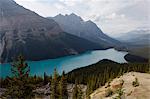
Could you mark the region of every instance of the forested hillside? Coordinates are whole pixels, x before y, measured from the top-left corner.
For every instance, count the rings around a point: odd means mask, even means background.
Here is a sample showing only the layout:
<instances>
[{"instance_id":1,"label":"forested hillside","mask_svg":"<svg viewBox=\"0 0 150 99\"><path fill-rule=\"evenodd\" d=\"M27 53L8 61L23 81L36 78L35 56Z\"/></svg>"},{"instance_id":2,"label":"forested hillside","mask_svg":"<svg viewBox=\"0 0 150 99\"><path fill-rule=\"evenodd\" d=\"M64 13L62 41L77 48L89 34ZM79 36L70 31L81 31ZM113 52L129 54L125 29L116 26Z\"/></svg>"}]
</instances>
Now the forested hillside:
<instances>
[{"instance_id":1,"label":"forested hillside","mask_svg":"<svg viewBox=\"0 0 150 99\"><path fill-rule=\"evenodd\" d=\"M44 77L40 77L35 75L34 77L30 76L30 66L25 62L24 58L20 56L17 61L12 64L11 72L14 74L14 77L7 77L4 79L0 78L0 88L1 92L0 93L0 97L5 98L29 98L29 99L37 96L38 94L38 98L42 96L45 98L45 97L49 97L51 99L56 99L61 98L59 99L64 99L63 97L67 97L65 99L85 99L82 97L86 97L88 98L93 91L100 87L105 85L106 82L109 82L115 78L120 76L127 72L133 71L138 72L147 73L145 72L150 72L150 68L149 63L124 63L122 64L111 61L106 59L99 62L95 64L89 66L76 69L66 74L63 71L62 75L59 75L55 68L53 76L45 74L44 72Z\"/></svg>"},{"instance_id":2,"label":"forested hillside","mask_svg":"<svg viewBox=\"0 0 150 99\"><path fill-rule=\"evenodd\" d=\"M103 60L97 63L86 67L81 67L83 68L76 69L72 71L67 74L67 78L69 83L75 83L73 82L78 81L78 83L81 83L87 85L87 94L89 94L101 86L102 86L107 82L108 82L117 77L124 74L124 73L132 71L140 72L144 73L142 72L149 72L150 68L150 67L149 63L125 63L121 64L108 60Z\"/></svg>"}]
</instances>

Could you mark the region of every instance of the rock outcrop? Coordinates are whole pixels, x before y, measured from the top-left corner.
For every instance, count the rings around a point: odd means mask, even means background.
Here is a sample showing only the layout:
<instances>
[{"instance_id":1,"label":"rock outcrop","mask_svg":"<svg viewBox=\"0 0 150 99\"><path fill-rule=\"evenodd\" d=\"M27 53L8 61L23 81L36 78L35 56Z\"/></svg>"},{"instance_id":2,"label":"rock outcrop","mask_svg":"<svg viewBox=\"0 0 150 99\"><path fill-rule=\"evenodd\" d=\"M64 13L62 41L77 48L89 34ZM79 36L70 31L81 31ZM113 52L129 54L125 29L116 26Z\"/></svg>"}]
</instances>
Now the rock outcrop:
<instances>
[{"instance_id":1,"label":"rock outcrop","mask_svg":"<svg viewBox=\"0 0 150 99\"><path fill-rule=\"evenodd\" d=\"M120 91L124 92L123 93L123 95L121 97L124 99L150 99L150 74L145 73L131 72L129 73L127 73L122 76L118 78L113 79L108 85L108 83L104 86L96 90L90 95L91 97L91 99L100 99L100 96L103 99L112 99L118 95L116 91L119 89L121 89ZM139 86L138 84L138 86L134 86L133 83L136 80L134 79L138 79ZM113 93L110 93L111 92Z\"/></svg>"}]
</instances>

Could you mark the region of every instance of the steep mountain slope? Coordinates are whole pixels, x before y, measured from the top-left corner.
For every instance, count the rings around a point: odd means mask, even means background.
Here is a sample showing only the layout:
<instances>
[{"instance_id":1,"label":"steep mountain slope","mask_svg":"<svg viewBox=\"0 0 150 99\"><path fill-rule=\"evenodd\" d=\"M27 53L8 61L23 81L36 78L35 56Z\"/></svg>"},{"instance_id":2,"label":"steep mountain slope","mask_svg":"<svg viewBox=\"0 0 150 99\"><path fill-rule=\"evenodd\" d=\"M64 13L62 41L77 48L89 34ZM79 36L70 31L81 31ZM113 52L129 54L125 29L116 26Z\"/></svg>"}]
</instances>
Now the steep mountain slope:
<instances>
[{"instance_id":1,"label":"steep mountain slope","mask_svg":"<svg viewBox=\"0 0 150 99\"><path fill-rule=\"evenodd\" d=\"M112 47L117 46L120 44L120 45L122 44L118 41L104 34L101 30L101 29L98 28L96 24L89 20L90 21L85 21L80 17L72 13L73 14L67 15L62 15L60 14L54 17L49 17L49 19L53 19L59 24L62 29L68 33L78 36L91 41L97 43L106 48L108 47Z\"/></svg>"},{"instance_id":2,"label":"steep mountain slope","mask_svg":"<svg viewBox=\"0 0 150 99\"><path fill-rule=\"evenodd\" d=\"M24 8L16 3L12 0L0 0L0 62L5 62L12 61L12 58L18 56L19 54L23 54L26 58L28 60L39 60L44 59L53 58L65 55L74 54L75 54L88 50L96 49L100 48L100 46L87 40L65 33L63 31L55 21L51 19L47 19L42 17L35 13L29 10Z\"/></svg>"}]
</instances>

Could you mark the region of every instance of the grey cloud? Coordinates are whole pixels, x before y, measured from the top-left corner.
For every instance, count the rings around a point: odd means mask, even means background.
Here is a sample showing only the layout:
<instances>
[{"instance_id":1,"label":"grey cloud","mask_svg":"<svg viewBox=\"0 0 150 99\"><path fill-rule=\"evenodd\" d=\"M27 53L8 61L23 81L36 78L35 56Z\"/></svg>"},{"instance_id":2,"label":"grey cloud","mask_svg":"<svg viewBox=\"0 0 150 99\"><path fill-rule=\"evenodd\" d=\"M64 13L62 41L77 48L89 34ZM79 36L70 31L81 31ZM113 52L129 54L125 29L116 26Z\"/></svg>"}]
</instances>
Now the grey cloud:
<instances>
[{"instance_id":1,"label":"grey cloud","mask_svg":"<svg viewBox=\"0 0 150 99\"><path fill-rule=\"evenodd\" d=\"M150 3L148 3L150 0L43 0L27 0L31 2L34 1L32 5L28 3L23 2L24 0L21 2L19 2L21 0L16 0L22 5L38 13L43 16L54 16L60 13L63 14L75 13L80 16L85 20L91 20L95 22L104 32L114 34L120 33L122 31L128 31L134 29L135 29L138 27L147 27L148 25L147 21L148 21L149 12L148 8L150 5Z\"/></svg>"}]
</instances>

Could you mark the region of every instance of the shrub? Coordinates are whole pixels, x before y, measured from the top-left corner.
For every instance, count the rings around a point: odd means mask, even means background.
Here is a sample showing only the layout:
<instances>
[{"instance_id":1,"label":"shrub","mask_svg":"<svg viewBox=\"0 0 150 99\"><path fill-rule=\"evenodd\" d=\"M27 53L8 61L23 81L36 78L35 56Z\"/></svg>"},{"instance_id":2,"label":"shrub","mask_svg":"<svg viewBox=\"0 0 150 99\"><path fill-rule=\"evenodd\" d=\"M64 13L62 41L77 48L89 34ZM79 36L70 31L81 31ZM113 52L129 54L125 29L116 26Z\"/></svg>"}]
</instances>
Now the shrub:
<instances>
[{"instance_id":1,"label":"shrub","mask_svg":"<svg viewBox=\"0 0 150 99\"><path fill-rule=\"evenodd\" d=\"M135 87L139 86L139 82L137 78L134 79L136 80L132 82L132 85Z\"/></svg>"},{"instance_id":2,"label":"shrub","mask_svg":"<svg viewBox=\"0 0 150 99\"><path fill-rule=\"evenodd\" d=\"M124 94L124 89L120 88L118 88L117 92L116 90L117 96L112 99L122 99L122 97Z\"/></svg>"}]
</instances>

